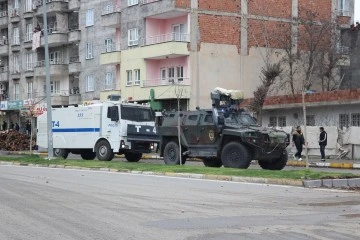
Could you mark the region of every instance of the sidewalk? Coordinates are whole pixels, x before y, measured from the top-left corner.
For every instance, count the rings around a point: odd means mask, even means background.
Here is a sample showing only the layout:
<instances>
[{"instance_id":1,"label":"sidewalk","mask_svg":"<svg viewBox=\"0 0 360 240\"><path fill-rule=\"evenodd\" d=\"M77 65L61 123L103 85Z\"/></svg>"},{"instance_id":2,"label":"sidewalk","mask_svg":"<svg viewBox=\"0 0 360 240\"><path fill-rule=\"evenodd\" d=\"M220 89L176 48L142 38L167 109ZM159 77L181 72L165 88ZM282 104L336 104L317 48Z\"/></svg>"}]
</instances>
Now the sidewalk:
<instances>
[{"instance_id":1,"label":"sidewalk","mask_svg":"<svg viewBox=\"0 0 360 240\"><path fill-rule=\"evenodd\" d=\"M335 159L326 159L326 161L321 163L320 159L316 159L310 158L309 161L309 167L331 168L350 169L360 169L360 160ZM299 167L306 167L306 162L304 158L302 161L297 161L290 158L289 159L287 163L287 166ZM20 151L16 152L8 151L0 151L0 155L31 155L30 151ZM143 154L143 158L146 159L163 159L156 153L151 153L147 154ZM47 156L47 152L43 152L33 151L33 155ZM123 155L115 155L115 157L119 157L117 158L123 157ZM193 159L191 160L195 161L199 161L201 160Z\"/></svg>"}]
</instances>

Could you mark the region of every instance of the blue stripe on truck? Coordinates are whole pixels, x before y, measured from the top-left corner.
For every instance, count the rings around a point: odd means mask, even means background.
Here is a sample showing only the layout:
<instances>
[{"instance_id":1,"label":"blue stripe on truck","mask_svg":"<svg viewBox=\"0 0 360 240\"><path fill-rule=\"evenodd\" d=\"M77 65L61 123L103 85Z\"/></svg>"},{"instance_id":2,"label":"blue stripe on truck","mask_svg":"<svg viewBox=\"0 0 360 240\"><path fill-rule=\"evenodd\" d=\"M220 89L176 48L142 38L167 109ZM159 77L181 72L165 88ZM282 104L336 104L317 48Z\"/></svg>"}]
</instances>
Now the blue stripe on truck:
<instances>
[{"instance_id":1,"label":"blue stripe on truck","mask_svg":"<svg viewBox=\"0 0 360 240\"><path fill-rule=\"evenodd\" d=\"M52 128L53 132L100 132L100 128L59 128L61 129L57 128Z\"/></svg>"}]
</instances>

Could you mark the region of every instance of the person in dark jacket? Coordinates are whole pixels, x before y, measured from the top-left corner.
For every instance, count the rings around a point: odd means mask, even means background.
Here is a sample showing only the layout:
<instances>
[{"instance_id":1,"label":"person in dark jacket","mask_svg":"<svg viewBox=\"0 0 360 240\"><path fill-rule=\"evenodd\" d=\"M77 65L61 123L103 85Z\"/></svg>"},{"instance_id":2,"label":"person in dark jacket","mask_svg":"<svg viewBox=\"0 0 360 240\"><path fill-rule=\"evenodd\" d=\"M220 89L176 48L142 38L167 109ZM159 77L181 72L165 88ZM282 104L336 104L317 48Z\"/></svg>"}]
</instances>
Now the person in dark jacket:
<instances>
[{"instance_id":1,"label":"person in dark jacket","mask_svg":"<svg viewBox=\"0 0 360 240\"><path fill-rule=\"evenodd\" d=\"M300 126L297 126L296 130L293 134L292 140L293 142L293 147L295 144L297 151L295 154L295 156L296 160L301 161L302 161L301 155L303 148L304 143L305 145L305 140L301 130Z\"/></svg>"},{"instance_id":2,"label":"person in dark jacket","mask_svg":"<svg viewBox=\"0 0 360 240\"><path fill-rule=\"evenodd\" d=\"M18 131L20 130L20 127L18 123L15 123L15 130Z\"/></svg>"},{"instance_id":3,"label":"person in dark jacket","mask_svg":"<svg viewBox=\"0 0 360 240\"><path fill-rule=\"evenodd\" d=\"M321 157L321 161L325 161L325 148L327 144L327 134L325 130L324 131L324 127L320 127L320 132L319 141Z\"/></svg>"},{"instance_id":4,"label":"person in dark jacket","mask_svg":"<svg viewBox=\"0 0 360 240\"><path fill-rule=\"evenodd\" d=\"M8 130L7 129L7 123L4 121L3 120L2 129L4 131Z\"/></svg>"}]
</instances>

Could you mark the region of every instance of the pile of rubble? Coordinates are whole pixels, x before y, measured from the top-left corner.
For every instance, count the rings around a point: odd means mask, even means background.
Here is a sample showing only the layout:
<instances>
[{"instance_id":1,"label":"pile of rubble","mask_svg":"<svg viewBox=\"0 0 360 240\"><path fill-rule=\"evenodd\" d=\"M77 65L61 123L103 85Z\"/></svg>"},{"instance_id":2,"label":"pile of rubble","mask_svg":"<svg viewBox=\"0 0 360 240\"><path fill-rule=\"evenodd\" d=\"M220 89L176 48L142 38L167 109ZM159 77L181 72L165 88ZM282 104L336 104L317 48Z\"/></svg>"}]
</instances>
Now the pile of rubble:
<instances>
[{"instance_id":1,"label":"pile of rubble","mask_svg":"<svg viewBox=\"0 0 360 240\"><path fill-rule=\"evenodd\" d=\"M30 136L27 135L18 131L12 130L9 130L5 131L0 131L0 150L7 151L23 151L30 150ZM35 147L36 143L34 139L33 138L32 144L33 148Z\"/></svg>"}]
</instances>

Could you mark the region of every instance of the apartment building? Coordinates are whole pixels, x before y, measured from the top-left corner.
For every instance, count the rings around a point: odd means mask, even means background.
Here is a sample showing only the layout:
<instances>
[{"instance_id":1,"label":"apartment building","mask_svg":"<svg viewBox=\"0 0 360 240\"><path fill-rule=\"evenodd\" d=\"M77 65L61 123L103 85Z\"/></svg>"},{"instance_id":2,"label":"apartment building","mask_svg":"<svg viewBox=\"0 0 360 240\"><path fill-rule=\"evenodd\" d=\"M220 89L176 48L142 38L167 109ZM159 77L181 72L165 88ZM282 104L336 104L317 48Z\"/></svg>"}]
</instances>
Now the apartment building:
<instances>
[{"instance_id":1,"label":"apartment building","mask_svg":"<svg viewBox=\"0 0 360 240\"><path fill-rule=\"evenodd\" d=\"M320 1L282 0L267 1L259 0L205 0L120 0L107 2L107 9L112 9L102 16L101 22L104 27L116 29L116 41L118 49L101 54L99 62L103 65L116 65L119 73L120 87L122 98L141 102L147 101L153 96L156 102L161 104L159 108L172 109L177 108L177 100L181 100L181 108L210 107L211 102L209 96L212 89L218 86L230 89L243 89L246 97L250 97L260 81L261 70L265 63L264 57L267 48L276 49L281 48L276 40L266 39L264 26L274 34L284 34L283 23L288 23L287 36L297 47L301 47L301 42L290 34L303 31L297 19L305 16L306 12L310 10L316 13L316 19L327 19L338 23L339 28L348 27L353 17L354 0L324 0Z\"/></svg>"}]
</instances>

